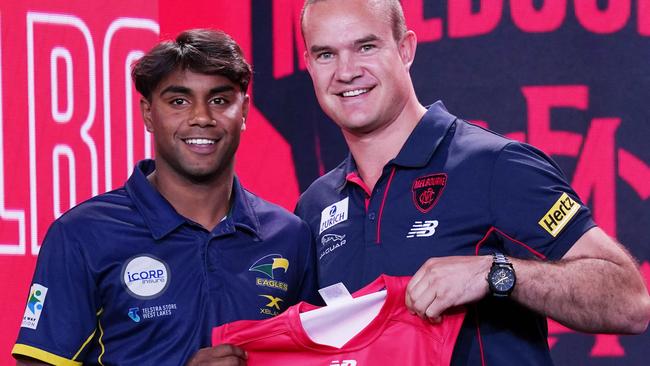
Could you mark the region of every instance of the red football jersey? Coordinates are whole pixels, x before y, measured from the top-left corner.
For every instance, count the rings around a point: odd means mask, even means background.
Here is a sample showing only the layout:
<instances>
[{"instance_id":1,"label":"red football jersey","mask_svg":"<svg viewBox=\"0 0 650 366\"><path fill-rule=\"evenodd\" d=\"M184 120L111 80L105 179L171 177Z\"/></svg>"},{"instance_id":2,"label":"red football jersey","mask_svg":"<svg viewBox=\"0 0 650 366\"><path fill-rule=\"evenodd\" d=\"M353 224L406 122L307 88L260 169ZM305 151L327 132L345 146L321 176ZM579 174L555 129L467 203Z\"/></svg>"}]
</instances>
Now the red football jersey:
<instances>
[{"instance_id":1,"label":"red football jersey","mask_svg":"<svg viewBox=\"0 0 650 366\"><path fill-rule=\"evenodd\" d=\"M303 302L291 307L285 312L274 318L258 321L236 321L213 329L213 344L235 344L248 352L248 365L280 366L295 365L352 366L363 366L389 364L441 366L450 364L453 348L465 315L464 309L458 308L443 314L441 323L429 323L409 313L405 305L405 291L410 277L394 277L382 275L372 283L353 294L354 299L386 289L386 295L378 314L360 331L339 348L317 343L310 338L302 324L299 314L320 308ZM326 323L340 325L340 319L330 315Z\"/></svg>"}]
</instances>

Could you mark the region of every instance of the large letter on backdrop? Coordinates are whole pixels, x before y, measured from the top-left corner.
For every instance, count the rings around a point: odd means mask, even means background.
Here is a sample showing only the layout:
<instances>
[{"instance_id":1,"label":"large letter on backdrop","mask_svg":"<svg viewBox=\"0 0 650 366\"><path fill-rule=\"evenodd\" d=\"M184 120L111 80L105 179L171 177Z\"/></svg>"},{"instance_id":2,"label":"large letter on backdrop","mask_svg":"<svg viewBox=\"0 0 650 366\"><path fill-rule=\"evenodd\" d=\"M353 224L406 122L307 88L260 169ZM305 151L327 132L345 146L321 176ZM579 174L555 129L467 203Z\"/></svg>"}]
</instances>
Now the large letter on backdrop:
<instances>
[{"instance_id":1,"label":"large letter on backdrop","mask_svg":"<svg viewBox=\"0 0 650 366\"><path fill-rule=\"evenodd\" d=\"M94 123L96 103L95 49L90 31L84 21L74 15L28 12L27 17L29 111L29 150L31 253L38 253L45 228L39 227L37 223L51 221L76 204L79 197L88 197L98 194L98 160L96 143L88 132Z\"/></svg>"}]
</instances>

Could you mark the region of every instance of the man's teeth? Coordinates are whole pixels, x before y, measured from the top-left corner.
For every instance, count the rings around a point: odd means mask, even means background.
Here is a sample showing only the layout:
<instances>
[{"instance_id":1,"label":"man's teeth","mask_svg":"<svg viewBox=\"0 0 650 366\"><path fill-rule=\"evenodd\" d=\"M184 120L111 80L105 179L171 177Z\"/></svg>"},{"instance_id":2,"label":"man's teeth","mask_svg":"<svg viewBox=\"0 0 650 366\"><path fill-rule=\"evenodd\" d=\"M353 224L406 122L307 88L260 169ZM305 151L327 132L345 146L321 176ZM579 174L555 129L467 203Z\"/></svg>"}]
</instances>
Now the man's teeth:
<instances>
[{"instance_id":1,"label":"man's teeth","mask_svg":"<svg viewBox=\"0 0 650 366\"><path fill-rule=\"evenodd\" d=\"M210 139L198 138L194 138L190 139L186 139L185 141L187 144L194 145L210 145L215 143L215 141Z\"/></svg>"},{"instance_id":2,"label":"man's teeth","mask_svg":"<svg viewBox=\"0 0 650 366\"><path fill-rule=\"evenodd\" d=\"M348 91L343 92L342 95L344 97L352 97L360 95L365 93L369 91L369 89L365 88L363 89L359 89Z\"/></svg>"}]
</instances>

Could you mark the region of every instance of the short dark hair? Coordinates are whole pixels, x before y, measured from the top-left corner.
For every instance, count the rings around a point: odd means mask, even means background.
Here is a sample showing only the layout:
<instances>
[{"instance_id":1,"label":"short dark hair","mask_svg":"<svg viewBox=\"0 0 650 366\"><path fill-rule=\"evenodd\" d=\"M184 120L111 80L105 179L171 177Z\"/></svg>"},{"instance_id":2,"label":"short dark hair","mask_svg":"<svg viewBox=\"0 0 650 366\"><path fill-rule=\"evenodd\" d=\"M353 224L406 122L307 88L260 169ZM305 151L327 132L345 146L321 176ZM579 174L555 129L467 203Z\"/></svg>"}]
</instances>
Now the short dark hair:
<instances>
[{"instance_id":1,"label":"short dark hair","mask_svg":"<svg viewBox=\"0 0 650 366\"><path fill-rule=\"evenodd\" d=\"M251 66L247 63L239 46L229 35L221 31L206 29L192 29L180 33L174 41L163 41L154 47L134 64L132 71L132 78L136 88L146 99L151 100L151 93L164 78L178 69L192 71L198 73L213 75L222 75L234 83L239 85L242 92L246 92L251 78L252 70Z\"/></svg>"},{"instance_id":2,"label":"short dark hair","mask_svg":"<svg viewBox=\"0 0 650 366\"><path fill-rule=\"evenodd\" d=\"M381 0L388 7L391 25L393 36L396 42L399 42L404 34L407 30L403 9L399 0ZM301 30L304 40L304 17L307 7L318 2L325 1L327 0L306 0L302 9L300 19Z\"/></svg>"}]
</instances>

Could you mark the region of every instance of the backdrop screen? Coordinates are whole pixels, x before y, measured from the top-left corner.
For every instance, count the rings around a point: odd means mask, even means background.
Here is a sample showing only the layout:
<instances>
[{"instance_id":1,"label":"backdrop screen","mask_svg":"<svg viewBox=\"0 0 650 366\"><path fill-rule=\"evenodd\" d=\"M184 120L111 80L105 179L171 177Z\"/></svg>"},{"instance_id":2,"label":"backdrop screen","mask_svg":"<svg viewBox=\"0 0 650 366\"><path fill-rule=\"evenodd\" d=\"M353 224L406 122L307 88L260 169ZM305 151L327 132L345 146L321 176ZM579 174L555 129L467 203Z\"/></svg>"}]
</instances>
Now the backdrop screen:
<instances>
[{"instance_id":1,"label":"backdrop screen","mask_svg":"<svg viewBox=\"0 0 650 366\"><path fill-rule=\"evenodd\" d=\"M253 105L237 157L237 174L248 189L291 210L300 192L320 175L337 165L348 152L338 128L319 110L302 57L304 49L298 28L302 0L226 0L158 1L0 0L0 292L0 364L12 364L10 353L23 315L39 245L50 223L75 204L123 184L137 160L154 155L151 138L142 125L137 94L129 79L129 66L160 39L169 39L186 28L209 27L226 30L239 42L255 70L251 93ZM647 283L650 277L650 107L650 0L449 0L403 0L408 26L418 34L418 51L411 72L420 102L428 105L441 98L452 113L542 149L559 163L579 195L592 208L596 221L606 232L620 240L639 261ZM559 365L646 365L650 331L636 337L580 334L549 321L549 340L554 358Z\"/></svg>"}]
</instances>

